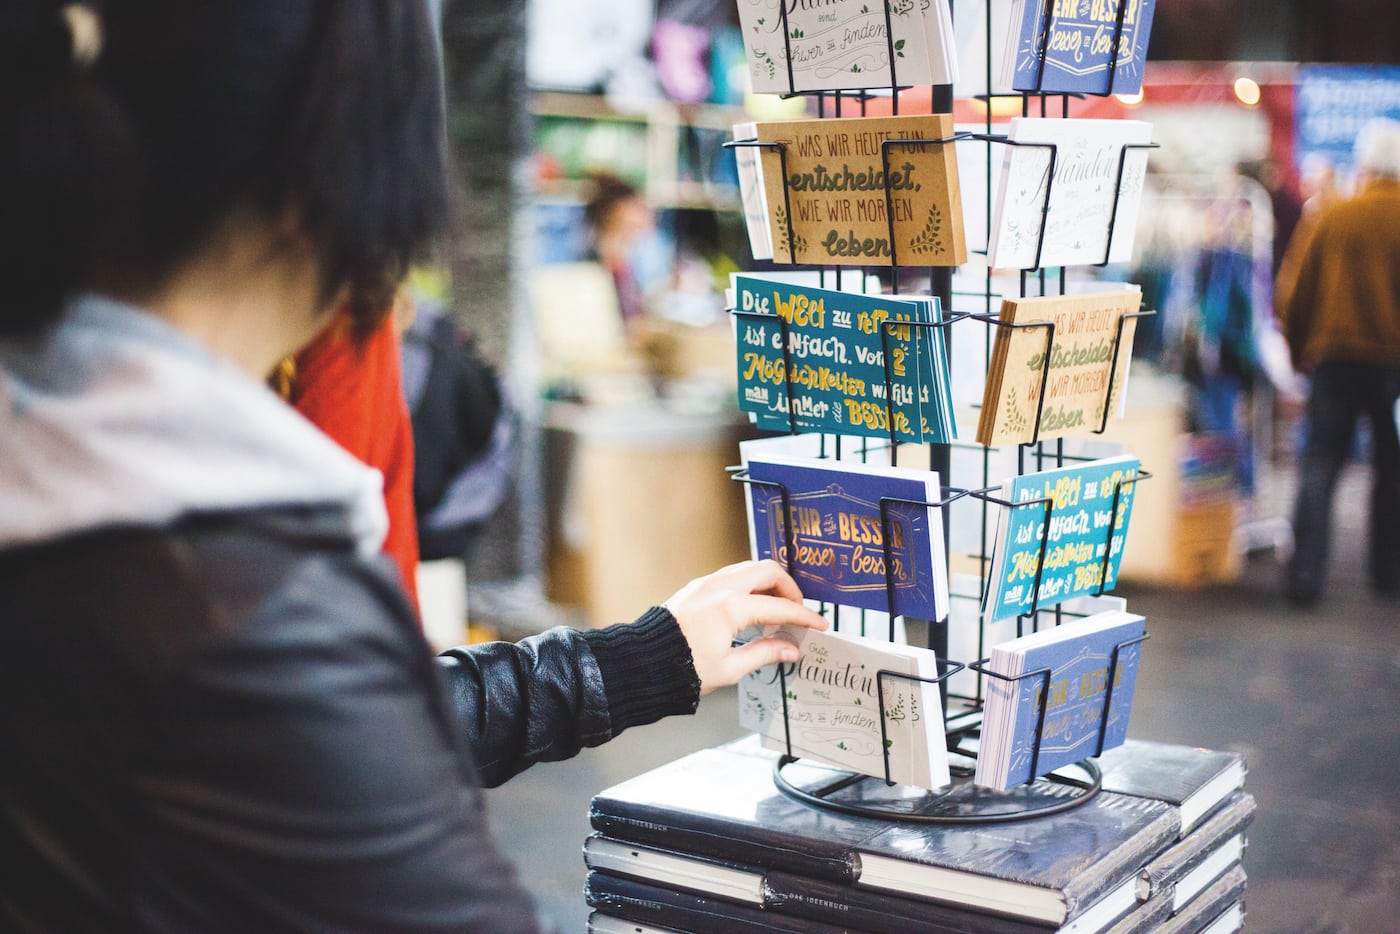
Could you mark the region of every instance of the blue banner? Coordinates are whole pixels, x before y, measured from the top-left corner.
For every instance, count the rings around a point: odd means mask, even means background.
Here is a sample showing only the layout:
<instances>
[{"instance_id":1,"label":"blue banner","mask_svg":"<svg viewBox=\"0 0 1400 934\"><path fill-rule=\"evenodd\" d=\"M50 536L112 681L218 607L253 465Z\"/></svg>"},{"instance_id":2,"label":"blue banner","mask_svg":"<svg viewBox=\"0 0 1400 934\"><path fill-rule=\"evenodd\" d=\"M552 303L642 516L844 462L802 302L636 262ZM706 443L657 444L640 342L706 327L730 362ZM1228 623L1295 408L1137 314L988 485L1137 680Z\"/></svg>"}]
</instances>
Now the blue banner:
<instances>
[{"instance_id":1,"label":"blue banner","mask_svg":"<svg viewBox=\"0 0 1400 934\"><path fill-rule=\"evenodd\" d=\"M1353 161L1353 144L1361 128L1373 118L1384 117L1400 120L1400 66L1340 65L1319 65L1299 67L1295 88L1295 165L1301 173L1304 161L1310 156L1323 156L1339 170L1348 171Z\"/></svg>"}]
</instances>

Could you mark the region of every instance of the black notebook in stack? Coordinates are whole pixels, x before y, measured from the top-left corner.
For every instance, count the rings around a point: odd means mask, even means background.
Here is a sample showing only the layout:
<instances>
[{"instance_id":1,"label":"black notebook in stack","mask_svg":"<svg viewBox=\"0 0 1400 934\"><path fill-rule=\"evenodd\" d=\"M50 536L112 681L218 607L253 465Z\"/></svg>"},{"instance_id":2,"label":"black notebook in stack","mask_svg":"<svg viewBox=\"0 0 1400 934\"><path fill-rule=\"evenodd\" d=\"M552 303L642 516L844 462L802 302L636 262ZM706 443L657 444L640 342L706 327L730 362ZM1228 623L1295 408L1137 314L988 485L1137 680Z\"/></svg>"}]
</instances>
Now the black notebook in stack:
<instances>
[{"instance_id":1,"label":"black notebook in stack","mask_svg":"<svg viewBox=\"0 0 1400 934\"><path fill-rule=\"evenodd\" d=\"M1105 790L1163 801L1178 808L1183 835L1187 835L1233 793L1244 787L1247 770L1246 759L1239 753L1129 738L1121 745L1105 752L1098 760L1102 773L1102 785Z\"/></svg>"},{"instance_id":2,"label":"black notebook in stack","mask_svg":"<svg viewBox=\"0 0 1400 934\"><path fill-rule=\"evenodd\" d=\"M1255 800L1247 793L1238 789L1197 828L1150 861L1140 874L1140 895L1144 900L1141 905L1111 927L1106 934L1146 934L1158 931L1169 925L1185 931L1197 930L1190 923L1220 909L1222 880L1231 879L1229 895L1243 895L1243 861L1246 832L1254 816ZM1232 891L1235 880L1239 882L1239 893ZM1230 897L1226 902L1240 900Z\"/></svg>"},{"instance_id":3,"label":"black notebook in stack","mask_svg":"<svg viewBox=\"0 0 1400 934\"><path fill-rule=\"evenodd\" d=\"M770 893L762 898L763 879L750 880L759 894L745 904L757 912L861 929L851 914L856 911L873 929L897 929L911 902L926 904L925 931L987 931L1063 930L1083 934L1100 931L1139 905L1140 870L1181 836L1178 810L1154 799L1101 792L1079 806L1051 815L1002 823L923 824L839 813L795 800L775 787L773 769L777 756L749 739L686 756L600 793L591 803L591 825L605 839L622 845L637 844L675 856L766 877ZM1078 791L1044 780L1007 792L993 792L963 783L946 796L862 779L832 792L828 800L917 813L936 806L940 813L980 810L992 803L1016 806L1060 803ZM789 783L808 791L842 783L847 774L798 761L783 771ZM708 907L716 912L745 901L696 879L687 890L720 904ZM604 904L602 881L594 879L592 902L609 914L621 910L616 902ZM668 915L658 908L639 920L665 927ZM644 881L678 890L677 875ZM595 871L626 879L614 868L602 868L593 843ZM889 897L890 915L878 917L880 898ZM680 872L704 868L682 864Z\"/></svg>"},{"instance_id":4,"label":"black notebook in stack","mask_svg":"<svg viewBox=\"0 0 1400 934\"><path fill-rule=\"evenodd\" d=\"M1040 923L970 913L950 906L905 898L891 893L771 870L761 871L725 860L706 859L665 849L620 841L596 833L585 842L584 855L589 870L586 894L591 907L633 919L644 918L676 924L684 919L684 930L693 932L767 930L754 924L771 924L782 930L894 930L914 934L1041 934L1048 929Z\"/></svg>"}]
</instances>

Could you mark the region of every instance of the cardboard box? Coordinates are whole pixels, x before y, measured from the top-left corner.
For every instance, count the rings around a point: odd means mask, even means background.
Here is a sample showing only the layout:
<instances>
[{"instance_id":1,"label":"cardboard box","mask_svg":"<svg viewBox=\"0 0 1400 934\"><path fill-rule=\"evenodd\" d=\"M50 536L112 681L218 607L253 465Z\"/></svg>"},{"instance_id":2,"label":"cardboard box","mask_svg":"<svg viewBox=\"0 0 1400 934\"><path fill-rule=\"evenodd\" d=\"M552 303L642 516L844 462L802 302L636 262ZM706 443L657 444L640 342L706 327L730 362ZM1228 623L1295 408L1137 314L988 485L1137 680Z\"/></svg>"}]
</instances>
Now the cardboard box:
<instances>
[{"instance_id":1,"label":"cardboard box","mask_svg":"<svg viewBox=\"0 0 1400 934\"><path fill-rule=\"evenodd\" d=\"M1241 551L1235 544L1237 506L1231 499L1195 503L1181 508L1175 518L1172 576L1175 582L1182 587L1193 587L1232 582L1238 578L1242 563Z\"/></svg>"}]
</instances>

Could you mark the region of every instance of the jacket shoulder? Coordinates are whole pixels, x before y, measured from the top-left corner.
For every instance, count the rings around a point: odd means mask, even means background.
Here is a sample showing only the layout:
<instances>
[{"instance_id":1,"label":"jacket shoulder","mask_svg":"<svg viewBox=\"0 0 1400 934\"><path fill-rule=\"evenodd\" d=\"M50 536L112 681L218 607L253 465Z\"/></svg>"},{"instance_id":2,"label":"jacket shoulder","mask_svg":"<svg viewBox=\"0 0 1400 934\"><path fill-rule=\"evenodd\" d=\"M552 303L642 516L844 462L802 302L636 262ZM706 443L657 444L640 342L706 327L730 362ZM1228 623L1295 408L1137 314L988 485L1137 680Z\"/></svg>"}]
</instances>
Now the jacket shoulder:
<instances>
[{"instance_id":1,"label":"jacket shoulder","mask_svg":"<svg viewBox=\"0 0 1400 934\"><path fill-rule=\"evenodd\" d=\"M329 581L332 590L375 595L385 613L413 615L406 605L395 606L393 577L383 569L355 560L353 548L329 517L314 510L262 510L194 517L165 528L110 527L0 553L0 591L13 615L34 625L21 627L61 648L89 644L150 674L171 666L211 643L229 638L273 596L309 573Z\"/></svg>"},{"instance_id":2,"label":"jacket shoulder","mask_svg":"<svg viewBox=\"0 0 1400 934\"><path fill-rule=\"evenodd\" d=\"M435 679L434 662L391 571L360 559L309 517L281 513L211 517L163 530L107 530L0 556L0 594L22 608L0 635L4 700L22 702L23 720L0 715L0 732L16 757L14 793L45 845L16 853L25 912L61 928L121 927L128 911L169 930L262 930L300 925L343 930L431 931L533 928L530 909L512 871L491 843L468 753L457 737Z\"/></svg>"}]
</instances>

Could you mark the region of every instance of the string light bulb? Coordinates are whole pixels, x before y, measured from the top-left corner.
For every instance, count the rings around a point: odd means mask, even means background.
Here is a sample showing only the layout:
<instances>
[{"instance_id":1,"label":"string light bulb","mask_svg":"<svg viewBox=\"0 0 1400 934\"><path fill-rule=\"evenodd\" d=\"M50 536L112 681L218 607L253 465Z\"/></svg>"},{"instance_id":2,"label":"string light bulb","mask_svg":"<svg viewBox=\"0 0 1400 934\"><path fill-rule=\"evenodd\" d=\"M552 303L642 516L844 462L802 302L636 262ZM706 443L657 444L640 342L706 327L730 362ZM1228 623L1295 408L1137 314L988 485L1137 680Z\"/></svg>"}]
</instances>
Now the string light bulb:
<instances>
[{"instance_id":1,"label":"string light bulb","mask_svg":"<svg viewBox=\"0 0 1400 934\"><path fill-rule=\"evenodd\" d=\"M1247 107L1255 107L1261 100L1261 89L1257 82L1246 76L1240 76L1234 81L1233 90L1238 101Z\"/></svg>"}]
</instances>

